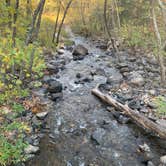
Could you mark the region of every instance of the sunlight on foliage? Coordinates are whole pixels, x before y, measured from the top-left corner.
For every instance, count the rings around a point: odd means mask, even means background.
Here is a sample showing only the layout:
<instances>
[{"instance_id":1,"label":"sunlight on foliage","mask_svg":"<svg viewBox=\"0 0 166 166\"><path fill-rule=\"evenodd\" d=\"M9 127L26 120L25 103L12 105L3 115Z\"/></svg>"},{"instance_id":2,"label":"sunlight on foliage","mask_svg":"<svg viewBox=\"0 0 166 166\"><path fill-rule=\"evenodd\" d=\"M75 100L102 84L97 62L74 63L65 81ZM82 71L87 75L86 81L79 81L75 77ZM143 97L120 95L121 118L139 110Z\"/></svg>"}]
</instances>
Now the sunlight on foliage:
<instances>
[{"instance_id":1,"label":"sunlight on foliage","mask_svg":"<svg viewBox=\"0 0 166 166\"><path fill-rule=\"evenodd\" d=\"M163 97L161 96L159 96L155 98L154 101L157 107L157 114L162 115L166 115L166 99Z\"/></svg>"}]
</instances>

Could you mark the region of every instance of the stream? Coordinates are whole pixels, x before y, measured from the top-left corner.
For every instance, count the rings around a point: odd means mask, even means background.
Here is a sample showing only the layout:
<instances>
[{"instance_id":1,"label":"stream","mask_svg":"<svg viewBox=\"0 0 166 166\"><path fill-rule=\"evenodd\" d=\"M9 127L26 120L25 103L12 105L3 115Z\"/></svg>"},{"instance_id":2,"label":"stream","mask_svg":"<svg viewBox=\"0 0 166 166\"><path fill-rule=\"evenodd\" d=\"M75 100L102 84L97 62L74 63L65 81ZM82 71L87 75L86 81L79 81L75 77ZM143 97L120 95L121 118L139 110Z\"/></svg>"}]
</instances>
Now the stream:
<instances>
[{"instance_id":1,"label":"stream","mask_svg":"<svg viewBox=\"0 0 166 166\"><path fill-rule=\"evenodd\" d=\"M98 84L105 84L107 76L111 75L116 78L121 76L120 75L119 71L111 65L113 62L111 56L107 56L104 51L96 47L93 42L80 36L76 36L72 34L71 37L75 44L80 44L84 46L89 50L89 54L83 60L77 61L73 61L71 51L66 49L63 55L60 55L59 59L65 59L66 63L65 68L58 73L59 77L55 78L63 84L63 98L54 103L48 119L48 122L50 126L50 133L41 140L40 147L40 152L33 160L28 162L25 166L143 166L148 165L148 160L152 161L155 166L159 165L159 160L162 155L164 155L166 149L165 142L155 137L151 136L133 123L125 124L119 124L112 114L113 113L107 111L106 106L91 94L91 90ZM150 148L149 156L146 156L138 151L139 145L143 145L145 142ZM83 82L79 84L77 76L79 72L82 78L85 78ZM90 73L98 71L98 73L92 77ZM105 70L105 75L101 74ZM57 77L53 75L52 77Z\"/></svg>"}]
</instances>

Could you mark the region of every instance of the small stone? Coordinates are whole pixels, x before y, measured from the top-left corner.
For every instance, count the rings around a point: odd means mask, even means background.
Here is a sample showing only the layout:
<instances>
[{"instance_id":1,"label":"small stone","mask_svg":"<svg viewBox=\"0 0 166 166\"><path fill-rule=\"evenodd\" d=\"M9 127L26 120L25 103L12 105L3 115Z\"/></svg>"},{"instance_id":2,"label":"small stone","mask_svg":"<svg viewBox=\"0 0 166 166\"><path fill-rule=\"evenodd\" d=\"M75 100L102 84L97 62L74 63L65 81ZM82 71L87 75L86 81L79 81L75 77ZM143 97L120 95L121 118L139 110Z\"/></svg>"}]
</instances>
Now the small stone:
<instances>
[{"instance_id":1,"label":"small stone","mask_svg":"<svg viewBox=\"0 0 166 166\"><path fill-rule=\"evenodd\" d=\"M144 77L143 79L142 75L137 72L133 71L135 72L131 72L129 78L131 84L137 86L143 86L145 82L144 81Z\"/></svg>"},{"instance_id":2,"label":"small stone","mask_svg":"<svg viewBox=\"0 0 166 166\"><path fill-rule=\"evenodd\" d=\"M150 102L148 103L148 107L149 107L153 109L157 109L158 108L156 104L152 102Z\"/></svg>"},{"instance_id":3,"label":"small stone","mask_svg":"<svg viewBox=\"0 0 166 166\"><path fill-rule=\"evenodd\" d=\"M62 86L62 85L59 81L53 80L49 82L47 90L49 91L47 92L53 93L57 93L62 92L63 87Z\"/></svg>"},{"instance_id":4,"label":"small stone","mask_svg":"<svg viewBox=\"0 0 166 166\"><path fill-rule=\"evenodd\" d=\"M36 115L38 119L42 120L45 119L48 114L48 112L40 112L42 113L37 113Z\"/></svg>"},{"instance_id":5,"label":"small stone","mask_svg":"<svg viewBox=\"0 0 166 166\"><path fill-rule=\"evenodd\" d=\"M122 115L120 115L118 119L118 122L122 124L125 124L129 122L130 120L131 119Z\"/></svg>"},{"instance_id":6,"label":"small stone","mask_svg":"<svg viewBox=\"0 0 166 166\"><path fill-rule=\"evenodd\" d=\"M64 54L65 50L64 52L64 49L59 49L58 48L57 53L61 55Z\"/></svg>"},{"instance_id":7,"label":"small stone","mask_svg":"<svg viewBox=\"0 0 166 166\"><path fill-rule=\"evenodd\" d=\"M81 73L77 73L76 76L76 78L81 78L82 77Z\"/></svg>"},{"instance_id":8,"label":"small stone","mask_svg":"<svg viewBox=\"0 0 166 166\"><path fill-rule=\"evenodd\" d=\"M93 141L94 140L95 140L97 144L102 144L103 140L103 137L105 133L105 130L101 128L97 128L93 133L91 137Z\"/></svg>"},{"instance_id":9,"label":"small stone","mask_svg":"<svg viewBox=\"0 0 166 166\"><path fill-rule=\"evenodd\" d=\"M160 160L161 164L162 164L166 165L166 155L161 157L160 156Z\"/></svg>"},{"instance_id":10,"label":"small stone","mask_svg":"<svg viewBox=\"0 0 166 166\"><path fill-rule=\"evenodd\" d=\"M39 147L30 145L27 145L29 146L25 148L24 151L26 154L34 154L38 152L39 152Z\"/></svg>"},{"instance_id":11,"label":"small stone","mask_svg":"<svg viewBox=\"0 0 166 166\"><path fill-rule=\"evenodd\" d=\"M155 95L156 93L156 91L154 90L149 90L149 94L151 95Z\"/></svg>"},{"instance_id":12,"label":"small stone","mask_svg":"<svg viewBox=\"0 0 166 166\"><path fill-rule=\"evenodd\" d=\"M153 161L148 161L147 166L156 166L151 162Z\"/></svg>"},{"instance_id":13,"label":"small stone","mask_svg":"<svg viewBox=\"0 0 166 166\"><path fill-rule=\"evenodd\" d=\"M143 145L139 145L140 150L144 152L150 152L150 148L145 142Z\"/></svg>"},{"instance_id":14,"label":"small stone","mask_svg":"<svg viewBox=\"0 0 166 166\"><path fill-rule=\"evenodd\" d=\"M63 97L63 93L52 93L51 96L51 100L56 101L58 101L56 100Z\"/></svg>"}]
</instances>

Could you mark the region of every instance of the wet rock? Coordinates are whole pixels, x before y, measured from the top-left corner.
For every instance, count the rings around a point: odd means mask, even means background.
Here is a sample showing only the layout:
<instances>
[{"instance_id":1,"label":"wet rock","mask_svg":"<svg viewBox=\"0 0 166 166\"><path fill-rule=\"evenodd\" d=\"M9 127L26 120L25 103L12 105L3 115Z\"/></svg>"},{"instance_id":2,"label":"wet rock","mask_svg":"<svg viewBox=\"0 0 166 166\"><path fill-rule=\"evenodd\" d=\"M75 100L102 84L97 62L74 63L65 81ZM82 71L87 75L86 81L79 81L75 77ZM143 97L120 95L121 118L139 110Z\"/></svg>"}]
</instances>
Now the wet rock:
<instances>
[{"instance_id":1,"label":"wet rock","mask_svg":"<svg viewBox=\"0 0 166 166\"><path fill-rule=\"evenodd\" d=\"M153 102L149 102L148 104L148 108L149 107L153 109L157 109L157 105Z\"/></svg>"},{"instance_id":2,"label":"wet rock","mask_svg":"<svg viewBox=\"0 0 166 166\"><path fill-rule=\"evenodd\" d=\"M128 67L128 64L126 63L118 63L117 66L118 69L120 69Z\"/></svg>"},{"instance_id":3,"label":"wet rock","mask_svg":"<svg viewBox=\"0 0 166 166\"><path fill-rule=\"evenodd\" d=\"M25 153L28 154L34 154L38 152L39 152L39 147L30 145L28 145L24 150Z\"/></svg>"},{"instance_id":4,"label":"wet rock","mask_svg":"<svg viewBox=\"0 0 166 166\"><path fill-rule=\"evenodd\" d=\"M51 64L47 64L47 70L48 70L50 74L57 74L59 72L59 68L56 66Z\"/></svg>"},{"instance_id":5,"label":"wet rock","mask_svg":"<svg viewBox=\"0 0 166 166\"><path fill-rule=\"evenodd\" d=\"M32 119L32 121L33 125L31 125L35 128L40 128L42 126L42 122L38 119L36 119L38 118L34 116Z\"/></svg>"},{"instance_id":6,"label":"wet rock","mask_svg":"<svg viewBox=\"0 0 166 166\"><path fill-rule=\"evenodd\" d=\"M40 112L42 113L38 113L37 112L36 117L41 120L45 119L48 114L48 112Z\"/></svg>"},{"instance_id":7,"label":"wet rock","mask_svg":"<svg viewBox=\"0 0 166 166\"><path fill-rule=\"evenodd\" d=\"M161 164L166 165L166 155L161 157L160 156L160 160Z\"/></svg>"},{"instance_id":8,"label":"wet rock","mask_svg":"<svg viewBox=\"0 0 166 166\"><path fill-rule=\"evenodd\" d=\"M72 52L73 56L73 60L80 60L84 59L84 58L88 53L88 49L86 48L82 45L77 45L73 50L73 54Z\"/></svg>"},{"instance_id":9,"label":"wet rock","mask_svg":"<svg viewBox=\"0 0 166 166\"><path fill-rule=\"evenodd\" d=\"M143 152L150 152L150 148L145 142L143 145L139 145L140 150Z\"/></svg>"},{"instance_id":10,"label":"wet rock","mask_svg":"<svg viewBox=\"0 0 166 166\"><path fill-rule=\"evenodd\" d=\"M120 115L118 119L118 122L122 124L125 124L129 122L130 120L131 119L122 115Z\"/></svg>"},{"instance_id":11,"label":"wet rock","mask_svg":"<svg viewBox=\"0 0 166 166\"><path fill-rule=\"evenodd\" d=\"M77 73L76 76L76 78L80 79L82 77L81 73Z\"/></svg>"},{"instance_id":12,"label":"wet rock","mask_svg":"<svg viewBox=\"0 0 166 166\"><path fill-rule=\"evenodd\" d=\"M63 93L52 93L50 97L51 100L56 101L58 99L63 97Z\"/></svg>"},{"instance_id":13,"label":"wet rock","mask_svg":"<svg viewBox=\"0 0 166 166\"><path fill-rule=\"evenodd\" d=\"M142 75L137 72L133 71L135 72L131 72L129 78L129 80L131 84L136 86L140 86L144 85L145 81L144 83L144 77L143 79Z\"/></svg>"},{"instance_id":14,"label":"wet rock","mask_svg":"<svg viewBox=\"0 0 166 166\"><path fill-rule=\"evenodd\" d=\"M58 93L62 92L63 88L62 83L60 83L60 82L56 80L53 80L49 82L47 90L49 91L47 92L54 93Z\"/></svg>"},{"instance_id":15,"label":"wet rock","mask_svg":"<svg viewBox=\"0 0 166 166\"><path fill-rule=\"evenodd\" d=\"M117 73L116 75L112 75L108 77L107 78L107 84L116 84L120 83L123 79L123 76L119 73L120 74Z\"/></svg>"},{"instance_id":16,"label":"wet rock","mask_svg":"<svg viewBox=\"0 0 166 166\"><path fill-rule=\"evenodd\" d=\"M155 166L152 161L148 161L147 166Z\"/></svg>"},{"instance_id":17,"label":"wet rock","mask_svg":"<svg viewBox=\"0 0 166 166\"><path fill-rule=\"evenodd\" d=\"M91 137L93 139L91 140L97 141L95 142L99 145L103 143L103 137L105 134L105 130L101 128L97 128L93 133Z\"/></svg>"},{"instance_id":18,"label":"wet rock","mask_svg":"<svg viewBox=\"0 0 166 166\"><path fill-rule=\"evenodd\" d=\"M129 102L128 105L131 109L141 109L141 104L139 100L133 100Z\"/></svg>"},{"instance_id":19,"label":"wet rock","mask_svg":"<svg viewBox=\"0 0 166 166\"><path fill-rule=\"evenodd\" d=\"M27 161L29 161L35 157L35 155L33 154L27 154L26 157Z\"/></svg>"},{"instance_id":20,"label":"wet rock","mask_svg":"<svg viewBox=\"0 0 166 166\"><path fill-rule=\"evenodd\" d=\"M64 54L65 50L63 49L59 49L58 48L57 53L61 55Z\"/></svg>"}]
</instances>

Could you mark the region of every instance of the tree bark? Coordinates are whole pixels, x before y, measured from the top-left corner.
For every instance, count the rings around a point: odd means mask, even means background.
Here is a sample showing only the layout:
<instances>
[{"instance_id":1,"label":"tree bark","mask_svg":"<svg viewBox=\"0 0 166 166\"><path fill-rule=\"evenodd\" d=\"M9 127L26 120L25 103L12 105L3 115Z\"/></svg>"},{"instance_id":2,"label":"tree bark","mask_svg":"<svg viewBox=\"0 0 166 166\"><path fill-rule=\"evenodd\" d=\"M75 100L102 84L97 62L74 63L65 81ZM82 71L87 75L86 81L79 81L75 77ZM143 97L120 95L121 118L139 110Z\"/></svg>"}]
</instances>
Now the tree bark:
<instances>
[{"instance_id":1,"label":"tree bark","mask_svg":"<svg viewBox=\"0 0 166 166\"><path fill-rule=\"evenodd\" d=\"M62 27L64 23L68 10L69 9L71 4L73 0L70 0L67 5L65 9L63 17L59 27L56 40L56 44L60 43L59 42L60 35L61 33Z\"/></svg>"},{"instance_id":2,"label":"tree bark","mask_svg":"<svg viewBox=\"0 0 166 166\"><path fill-rule=\"evenodd\" d=\"M52 41L54 44L55 40L55 35L58 27L59 15L60 17L61 4L60 0L59 0L58 7L58 9L55 23L54 30L52 38Z\"/></svg>"},{"instance_id":3,"label":"tree bark","mask_svg":"<svg viewBox=\"0 0 166 166\"><path fill-rule=\"evenodd\" d=\"M16 40L15 40L17 32L16 24L18 15L19 4L19 0L16 0L15 7L15 11L13 17L13 29L12 38L14 48L16 44Z\"/></svg>"},{"instance_id":4,"label":"tree bark","mask_svg":"<svg viewBox=\"0 0 166 166\"><path fill-rule=\"evenodd\" d=\"M12 26L12 20L11 22L12 17L11 12L10 12L8 8L8 19L9 19L8 26L10 30ZM6 0L6 7L9 8L11 5L11 0Z\"/></svg>"},{"instance_id":5,"label":"tree bark","mask_svg":"<svg viewBox=\"0 0 166 166\"><path fill-rule=\"evenodd\" d=\"M32 13L31 4L31 0L27 0L26 13L27 16L26 16L28 20L29 18L30 17Z\"/></svg>"},{"instance_id":6,"label":"tree bark","mask_svg":"<svg viewBox=\"0 0 166 166\"><path fill-rule=\"evenodd\" d=\"M152 121L147 118L141 114L131 109L126 105L124 105L118 102L110 96L106 94L104 94L97 88L96 88L92 90L92 94L93 94L98 97L103 101L114 107L118 110L122 112L128 116L137 124L145 129L146 129L152 132L161 138L166 139L166 130L163 126L159 125Z\"/></svg>"},{"instance_id":7,"label":"tree bark","mask_svg":"<svg viewBox=\"0 0 166 166\"><path fill-rule=\"evenodd\" d=\"M26 39L26 45L27 45L33 42L34 38L34 32L36 36L37 34L38 36L38 32L40 27L41 17L45 3L45 0L40 0L40 1L37 7L34 12L33 16L32 21L29 32ZM37 25L36 23L37 17L38 18ZM35 29L38 27L38 30Z\"/></svg>"},{"instance_id":8,"label":"tree bark","mask_svg":"<svg viewBox=\"0 0 166 166\"><path fill-rule=\"evenodd\" d=\"M160 67L161 83L164 87L165 86L166 80L166 72L164 64L164 61L162 55L162 50L163 52L162 47L162 42L158 26L156 17L155 8L155 2L156 2L155 0L151 0L151 6L152 6L151 10L152 14L153 22L155 33L157 39L158 47L158 54L157 54Z\"/></svg>"}]
</instances>

